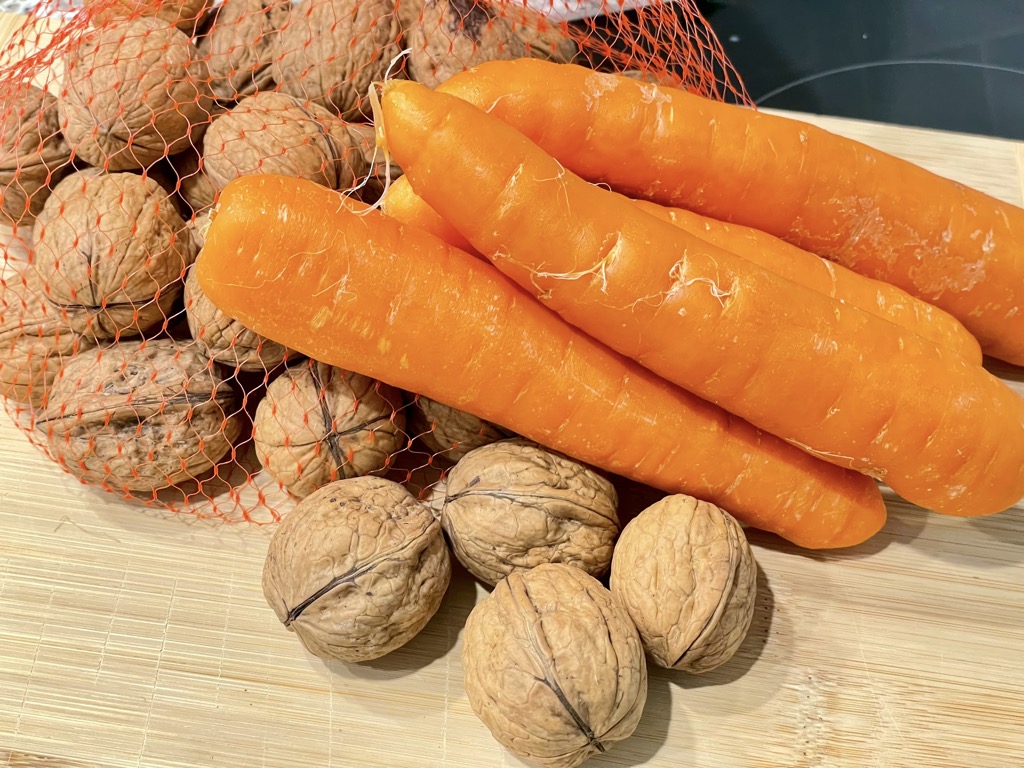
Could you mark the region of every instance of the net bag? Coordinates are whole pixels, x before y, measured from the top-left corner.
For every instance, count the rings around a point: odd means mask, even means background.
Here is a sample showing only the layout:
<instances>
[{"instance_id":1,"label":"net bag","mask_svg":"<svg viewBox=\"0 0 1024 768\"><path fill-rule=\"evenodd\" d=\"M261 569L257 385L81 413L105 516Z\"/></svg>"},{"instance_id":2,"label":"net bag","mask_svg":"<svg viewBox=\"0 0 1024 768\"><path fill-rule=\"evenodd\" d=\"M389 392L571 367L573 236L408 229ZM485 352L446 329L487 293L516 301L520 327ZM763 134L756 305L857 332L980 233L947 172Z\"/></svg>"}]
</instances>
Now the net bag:
<instances>
[{"instance_id":1,"label":"net bag","mask_svg":"<svg viewBox=\"0 0 1024 768\"><path fill-rule=\"evenodd\" d=\"M367 95L370 84L387 76L412 78L431 86L470 66L492 59L539 57L676 85L714 98L750 103L716 38L691 2L649 2L635 6L560 0L275 0L156 0L89 0L80 8L49 0L34 8L0 54L0 224L4 253L0 283L0 391L9 415L30 441L71 474L135 503L201 517L261 524L276 522L297 500L333 479L381 473L427 499L447 468L473 448L510 435L499 427L414 394L304 357L243 327L207 300L191 273L210 211L223 187L242 174L275 173L301 177L372 202L382 193L383 171L376 156Z\"/></svg>"}]
</instances>

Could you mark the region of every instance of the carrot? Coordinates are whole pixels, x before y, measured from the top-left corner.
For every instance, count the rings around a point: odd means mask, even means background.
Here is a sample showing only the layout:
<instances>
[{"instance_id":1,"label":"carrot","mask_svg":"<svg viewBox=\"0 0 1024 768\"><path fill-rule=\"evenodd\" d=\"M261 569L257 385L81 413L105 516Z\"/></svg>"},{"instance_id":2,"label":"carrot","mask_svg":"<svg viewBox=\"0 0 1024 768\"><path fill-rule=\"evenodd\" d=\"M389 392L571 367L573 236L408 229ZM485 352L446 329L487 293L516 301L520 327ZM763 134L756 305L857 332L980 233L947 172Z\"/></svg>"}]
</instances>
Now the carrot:
<instances>
[{"instance_id":1,"label":"carrot","mask_svg":"<svg viewBox=\"0 0 1024 768\"><path fill-rule=\"evenodd\" d=\"M781 276L895 323L957 352L967 360L978 364L982 363L982 354L977 341L955 318L891 285L864 277L839 265L835 265L774 237L750 228L729 224L681 209L665 207L643 200L633 201L644 210L736 255L760 265ZM381 208L389 215L404 223L413 224L464 250L474 250L461 234L416 195L406 177L399 177L386 191Z\"/></svg>"},{"instance_id":2,"label":"carrot","mask_svg":"<svg viewBox=\"0 0 1024 768\"><path fill-rule=\"evenodd\" d=\"M367 375L471 413L580 460L670 492L686 492L723 506L749 525L774 532L801 546L815 548L850 546L877 533L886 518L880 492L869 479L818 460L662 380L571 327L486 263L420 230L363 208L312 182L267 175L241 177L225 188L196 268L201 289L220 308L254 330L318 360Z\"/></svg>"},{"instance_id":3,"label":"carrot","mask_svg":"<svg viewBox=\"0 0 1024 768\"><path fill-rule=\"evenodd\" d=\"M847 138L795 120L709 100L681 90L644 83L575 66L525 61L487 63L450 79L440 88L487 110L525 133L571 170L589 180L608 183L620 192L756 228L873 278L889 282L955 316L977 337L986 353L1017 365L1024 362L1024 210Z\"/></svg>"},{"instance_id":4,"label":"carrot","mask_svg":"<svg viewBox=\"0 0 1024 768\"><path fill-rule=\"evenodd\" d=\"M825 459L880 477L907 500L952 515L978 515L1005 510L1024 495L1024 400L983 368L896 325L787 280L646 213L627 198L581 180L513 128L461 100L411 82L390 81L382 91L383 141L419 195L499 268L574 325L670 381Z\"/></svg>"}]
</instances>

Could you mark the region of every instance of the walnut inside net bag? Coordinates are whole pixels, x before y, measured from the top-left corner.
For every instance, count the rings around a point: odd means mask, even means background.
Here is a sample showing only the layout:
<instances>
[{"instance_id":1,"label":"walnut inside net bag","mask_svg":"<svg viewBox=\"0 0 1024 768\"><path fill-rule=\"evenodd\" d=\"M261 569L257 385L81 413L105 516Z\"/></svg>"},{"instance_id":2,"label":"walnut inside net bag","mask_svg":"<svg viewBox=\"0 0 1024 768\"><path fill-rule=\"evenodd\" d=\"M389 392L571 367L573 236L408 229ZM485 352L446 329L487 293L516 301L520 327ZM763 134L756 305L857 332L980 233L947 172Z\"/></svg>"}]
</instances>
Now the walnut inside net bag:
<instances>
[{"instance_id":1,"label":"walnut inside net bag","mask_svg":"<svg viewBox=\"0 0 1024 768\"><path fill-rule=\"evenodd\" d=\"M406 445L405 419L400 392L392 387L364 376L314 361L309 361L287 370L271 382L256 412L254 434L256 453L262 465L279 483L296 496L304 497L331 481L365 475L385 468L391 455Z\"/></svg>"},{"instance_id":2,"label":"walnut inside net bag","mask_svg":"<svg viewBox=\"0 0 1024 768\"><path fill-rule=\"evenodd\" d=\"M203 292L193 267L189 271L184 288L184 298L187 323L191 334L202 351L213 361L244 371L270 371L290 357L297 359L298 355L279 343L272 341L249 329L220 310Z\"/></svg>"},{"instance_id":3,"label":"walnut inside net bag","mask_svg":"<svg viewBox=\"0 0 1024 768\"><path fill-rule=\"evenodd\" d=\"M141 342L125 342L84 351L67 360L52 384L46 408L36 422L52 455L77 478L121 491L152 492L185 480L200 478L228 453L243 428L235 391L199 351L166 338Z\"/></svg>"},{"instance_id":4,"label":"walnut inside net bag","mask_svg":"<svg viewBox=\"0 0 1024 768\"><path fill-rule=\"evenodd\" d=\"M52 188L66 172L70 170L70 148L60 130L56 99L50 94L32 85L24 85L17 91L17 99L5 102L3 122L0 126L0 209L8 222L15 225L28 222L40 212Z\"/></svg>"},{"instance_id":5,"label":"walnut inside net bag","mask_svg":"<svg viewBox=\"0 0 1024 768\"><path fill-rule=\"evenodd\" d=\"M184 274L198 251L171 197L155 179L128 172L105 174L93 168L67 176L54 190L35 223L35 260L49 300L56 304L71 329L103 340L141 334L164 323L181 291Z\"/></svg>"},{"instance_id":6,"label":"walnut inside net bag","mask_svg":"<svg viewBox=\"0 0 1024 768\"><path fill-rule=\"evenodd\" d=\"M492 585L509 574L547 563L565 563L595 576L605 573L611 562L614 543L618 535L617 494L612 484L585 465L520 438L491 443L467 454L448 474L441 520L458 560L476 577Z\"/></svg>"},{"instance_id":7,"label":"walnut inside net bag","mask_svg":"<svg viewBox=\"0 0 1024 768\"><path fill-rule=\"evenodd\" d=\"M467 412L456 409L421 395L416 395L408 419L409 434L417 437L424 446L432 452L456 463L474 449L511 436L508 432Z\"/></svg>"},{"instance_id":8,"label":"walnut inside net bag","mask_svg":"<svg viewBox=\"0 0 1024 768\"><path fill-rule=\"evenodd\" d=\"M371 112L367 94L371 83L383 79L390 63L400 52L401 29L393 0L303 0L293 10L276 38L272 69L273 77L283 92L328 108L346 120L369 119Z\"/></svg>"},{"instance_id":9,"label":"walnut inside net bag","mask_svg":"<svg viewBox=\"0 0 1024 768\"><path fill-rule=\"evenodd\" d=\"M292 4L290 0L225 0L218 9L212 25L199 40L197 47L200 55L206 62L210 72L213 95L219 100L235 101L245 96L267 89L273 85L271 66L273 55L273 42L278 30L285 24Z\"/></svg>"},{"instance_id":10,"label":"walnut inside net bag","mask_svg":"<svg viewBox=\"0 0 1024 768\"><path fill-rule=\"evenodd\" d=\"M369 170L368 158L372 155L375 140L372 126L343 122L315 104L305 104L288 94L266 91L247 97L225 114L215 119L204 137L203 170L216 189L222 189L234 178L258 173L277 174L308 179L332 189L348 189Z\"/></svg>"},{"instance_id":11,"label":"walnut inside net bag","mask_svg":"<svg viewBox=\"0 0 1024 768\"><path fill-rule=\"evenodd\" d=\"M631 735L639 723L647 697L647 672L643 646L629 616L597 580L576 568L558 563L511 574L471 611L463 635L462 663L469 705L501 744L521 757L551 768L572 768Z\"/></svg>"},{"instance_id":12,"label":"walnut inside net bag","mask_svg":"<svg viewBox=\"0 0 1024 768\"><path fill-rule=\"evenodd\" d=\"M741 646L751 623L756 593L756 564L740 523L718 507L685 495L670 495L644 510L626 526L615 549L610 582L611 590L635 622L648 653L658 665L694 673L705 673L727 662Z\"/></svg>"},{"instance_id":13,"label":"walnut inside net bag","mask_svg":"<svg viewBox=\"0 0 1024 768\"><path fill-rule=\"evenodd\" d=\"M440 527L428 509L397 483L374 476L334 481L304 499L284 519L271 541L264 567L262 583L265 598L285 626L296 633L305 647L318 657L356 663L381 657L410 641L437 611L450 580L450 560Z\"/></svg>"},{"instance_id":14,"label":"walnut inside net bag","mask_svg":"<svg viewBox=\"0 0 1024 768\"><path fill-rule=\"evenodd\" d=\"M93 341L70 330L63 321L58 310L46 299L42 282L34 268L27 264L17 267L8 263L0 281L0 396L38 407L43 404L48 390L65 359L94 345Z\"/></svg>"},{"instance_id":15,"label":"walnut inside net bag","mask_svg":"<svg viewBox=\"0 0 1024 768\"><path fill-rule=\"evenodd\" d=\"M181 151L197 142L202 126L209 123L212 104L207 68L187 35L161 19L146 17L104 27L89 33L71 48L58 105L63 133L79 157L92 165L113 171L143 168L164 157Z\"/></svg>"},{"instance_id":16,"label":"walnut inside net bag","mask_svg":"<svg viewBox=\"0 0 1024 768\"><path fill-rule=\"evenodd\" d=\"M129 18L140 16L149 16L174 25L187 34L191 34L202 21L204 14L212 0L85 0L85 8L94 10L94 23L101 25L115 25Z\"/></svg>"}]
</instances>

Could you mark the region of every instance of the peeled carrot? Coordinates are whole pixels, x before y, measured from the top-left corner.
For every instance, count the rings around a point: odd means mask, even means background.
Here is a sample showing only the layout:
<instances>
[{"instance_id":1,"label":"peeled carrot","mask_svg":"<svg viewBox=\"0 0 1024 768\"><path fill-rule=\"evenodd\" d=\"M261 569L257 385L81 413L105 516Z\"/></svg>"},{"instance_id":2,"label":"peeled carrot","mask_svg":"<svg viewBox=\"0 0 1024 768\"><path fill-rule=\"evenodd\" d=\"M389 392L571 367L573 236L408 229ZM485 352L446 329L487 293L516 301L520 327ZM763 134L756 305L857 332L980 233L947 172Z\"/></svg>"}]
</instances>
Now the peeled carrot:
<instances>
[{"instance_id":1,"label":"peeled carrot","mask_svg":"<svg viewBox=\"0 0 1024 768\"><path fill-rule=\"evenodd\" d=\"M1024 496L1024 400L983 368L892 323L791 282L646 213L626 197L590 184L571 173L515 129L461 100L411 82L390 81L382 90L383 140L419 195L499 268L574 325L670 381L825 459L880 477L907 500L952 515L979 515L1005 510Z\"/></svg>"},{"instance_id":2,"label":"peeled carrot","mask_svg":"<svg viewBox=\"0 0 1024 768\"><path fill-rule=\"evenodd\" d=\"M524 132L568 168L591 181L605 182L621 192L759 229L877 280L889 282L955 316L977 337L986 353L1017 365L1024 363L1024 210L864 145L802 122L713 101L682 91L574 66L523 60L488 63L449 79L440 88L487 110Z\"/></svg>"},{"instance_id":3,"label":"peeled carrot","mask_svg":"<svg viewBox=\"0 0 1024 768\"><path fill-rule=\"evenodd\" d=\"M888 320L955 351L970 362L981 364L982 354L978 342L955 318L891 285L862 276L839 265L835 265L772 236L746 227L732 225L691 212L639 200L634 202L644 210L736 255L760 265L783 277ZM405 223L413 224L464 250L473 250L472 245L453 227L417 196L406 178L401 176L386 190L382 207L387 214Z\"/></svg>"},{"instance_id":4,"label":"peeled carrot","mask_svg":"<svg viewBox=\"0 0 1024 768\"><path fill-rule=\"evenodd\" d=\"M220 308L254 330L318 360L358 372L467 411L583 461L670 492L683 492L714 501L751 526L773 531L802 546L812 548L851 546L878 532L886 517L879 490L870 479L818 460L662 380L575 330L483 261L413 227L406 226L311 182L269 175L241 177L225 188L196 267L202 291Z\"/></svg>"}]
</instances>

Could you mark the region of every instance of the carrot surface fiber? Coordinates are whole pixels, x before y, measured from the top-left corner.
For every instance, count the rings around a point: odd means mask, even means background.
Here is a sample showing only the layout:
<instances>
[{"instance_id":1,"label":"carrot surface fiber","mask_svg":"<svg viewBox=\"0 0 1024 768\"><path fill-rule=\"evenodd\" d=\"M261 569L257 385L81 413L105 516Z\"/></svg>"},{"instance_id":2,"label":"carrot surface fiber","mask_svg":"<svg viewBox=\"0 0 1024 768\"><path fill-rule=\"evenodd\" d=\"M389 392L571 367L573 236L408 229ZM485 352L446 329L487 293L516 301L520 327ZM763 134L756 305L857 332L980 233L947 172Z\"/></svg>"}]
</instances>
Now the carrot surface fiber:
<instances>
[{"instance_id":1,"label":"carrot surface fiber","mask_svg":"<svg viewBox=\"0 0 1024 768\"><path fill-rule=\"evenodd\" d=\"M956 319L934 306L920 300L889 284L865 277L760 231L738 225L732 225L682 209L665 207L638 199L635 203L644 210L736 255L758 264L783 277L891 321L955 351L972 363L982 363L982 354L978 342ZM415 225L464 250L475 251L466 239L413 191L404 175L390 185L383 199L382 210L403 223Z\"/></svg>"},{"instance_id":2,"label":"carrot surface fiber","mask_svg":"<svg viewBox=\"0 0 1024 768\"><path fill-rule=\"evenodd\" d=\"M649 84L576 66L528 60L487 63L447 80L439 89L460 96L521 130L572 171L593 182L603 182L632 197L640 197L756 228L864 274L893 284L955 316L977 337L986 353L1018 365L1024 364L1024 210L870 147L797 120L714 101L681 90Z\"/></svg>"},{"instance_id":3,"label":"carrot surface fiber","mask_svg":"<svg viewBox=\"0 0 1024 768\"><path fill-rule=\"evenodd\" d=\"M513 128L460 99L410 82L386 82L381 100L386 147L405 172L414 191L500 269L575 326L670 381L823 458L882 479L907 500L946 514L979 515L1005 510L1024 496L1024 400L983 368L899 326L783 278L646 213L626 197L583 181Z\"/></svg>"},{"instance_id":4,"label":"carrot surface fiber","mask_svg":"<svg viewBox=\"0 0 1024 768\"><path fill-rule=\"evenodd\" d=\"M269 175L237 178L224 189L196 267L201 288L218 307L250 328L322 362L349 369L470 412L553 449L668 492L684 492L719 504L750 525L775 532L803 547L842 547L862 542L879 530L886 518L880 492L871 479L816 459L662 380L573 328L481 259L454 248L424 231L402 224L311 182Z\"/></svg>"}]
</instances>

